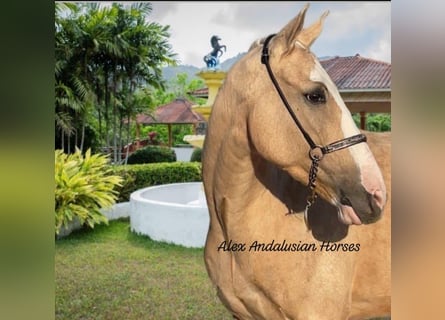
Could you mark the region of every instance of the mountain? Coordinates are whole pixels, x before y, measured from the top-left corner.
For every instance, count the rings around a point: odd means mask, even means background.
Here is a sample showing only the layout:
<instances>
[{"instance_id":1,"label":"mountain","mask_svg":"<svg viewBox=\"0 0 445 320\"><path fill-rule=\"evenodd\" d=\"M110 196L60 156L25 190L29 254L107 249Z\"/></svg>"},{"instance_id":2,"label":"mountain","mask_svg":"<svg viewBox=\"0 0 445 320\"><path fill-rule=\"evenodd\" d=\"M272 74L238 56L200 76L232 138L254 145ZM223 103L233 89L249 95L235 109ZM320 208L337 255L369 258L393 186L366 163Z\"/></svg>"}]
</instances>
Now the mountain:
<instances>
[{"instance_id":1,"label":"mountain","mask_svg":"<svg viewBox=\"0 0 445 320\"><path fill-rule=\"evenodd\" d=\"M238 55L234 57L228 59L221 63L221 68L223 71L227 71L239 60L247 53L245 52L243 53L238 53Z\"/></svg>"},{"instance_id":2,"label":"mountain","mask_svg":"<svg viewBox=\"0 0 445 320\"><path fill-rule=\"evenodd\" d=\"M199 68L191 65L180 65L178 66L170 66L162 68L163 77L167 82L172 79L175 79L177 74L182 73L186 73L189 80L196 79L200 79L195 75L206 67ZM235 63L242 57L247 53L239 53L237 56L227 59L220 64L221 70L224 71L228 71L232 66Z\"/></svg>"},{"instance_id":3,"label":"mountain","mask_svg":"<svg viewBox=\"0 0 445 320\"><path fill-rule=\"evenodd\" d=\"M182 73L186 73L189 80L196 79L200 79L196 74L202 70L206 68L204 67L199 68L191 65L180 65L173 67L171 66L163 68L163 77L167 82L172 79L175 79L177 74ZM235 56L231 58L227 59L220 64L221 70L227 71L239 60L247 53L245 52L243 53L239 53ZM328 59L333 58L333 56L323 56L318 58L320 61Z\"/></svg>"},{"instance_id":4,"label":"mountain","mask_svg":"<svg viewBox=\"0 0 445 320\"><path fill-rule=\"evenodd\" d=\"M191 65L179 65L177 66L171 66L165 67L162 69L163 75L163 77L167 82L172 79L175 79L177 74L182 73L186 73L188 76L188 80L197 79L199 78L195 75L201 70L199 68Z\"/></svg>"}]
</instances>

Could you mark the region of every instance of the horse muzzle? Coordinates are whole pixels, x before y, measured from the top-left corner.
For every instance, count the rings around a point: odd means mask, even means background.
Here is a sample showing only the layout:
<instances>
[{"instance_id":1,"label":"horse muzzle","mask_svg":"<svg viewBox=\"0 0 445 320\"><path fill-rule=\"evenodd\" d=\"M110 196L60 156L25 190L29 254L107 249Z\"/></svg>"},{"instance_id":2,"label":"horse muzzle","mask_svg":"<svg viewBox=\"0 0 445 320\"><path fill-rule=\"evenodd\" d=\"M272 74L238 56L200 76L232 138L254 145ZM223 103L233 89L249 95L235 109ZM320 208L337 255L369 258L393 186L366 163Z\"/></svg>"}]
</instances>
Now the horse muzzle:
<instances>
[{"instance_id":1,"label":"horse muzzle","mask_svg":"<svg viewBox=\"0 0 445 320\"><path fill-rule=\"evenodd\" d=\"M338 207L339 220L348 225L353 224L359 225L362 224L369 224L378 221L381 217L386 200L386 195L383 191L378 189L371 192L366 191L363 187L360 191L348 192L341 191L340 204Z\"/></svg>"}]
</instances>

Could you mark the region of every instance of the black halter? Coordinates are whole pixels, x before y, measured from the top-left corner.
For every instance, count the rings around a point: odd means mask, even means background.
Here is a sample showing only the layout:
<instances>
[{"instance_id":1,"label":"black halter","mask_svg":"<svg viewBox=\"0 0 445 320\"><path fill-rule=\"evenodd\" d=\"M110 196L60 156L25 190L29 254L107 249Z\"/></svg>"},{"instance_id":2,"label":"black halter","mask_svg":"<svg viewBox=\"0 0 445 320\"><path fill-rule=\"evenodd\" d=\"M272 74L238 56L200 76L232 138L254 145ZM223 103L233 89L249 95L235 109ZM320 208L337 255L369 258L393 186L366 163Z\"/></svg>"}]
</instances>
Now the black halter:
<instances>
[{"instance_id":1,"label":"black halter","mask_svg":"<svg viewBox=\"0 0 445 320\"><path fill-rule=\"evenodd\" d=\"M305 211L305 220L307 224L307 211L316 199L315 185L319 162L323 157L326 154L346 148L362 142L366 142L367 138L364 134L359 134L333 142L333 143L323 146L317 145L310 136L308 132L304 129L288 102L275 77L269 63L269 50L268 46L270 41L276 34L270 34L265 40L262 51L261 63L266 65L267 70L271 80L275 87L284 105L288 111L291 117L303 135L310 147L309 156L312 161L312 163L309 174L309 181L308 186L312 189L312 194L308 199Z\"/></svg>"}]
</instances>

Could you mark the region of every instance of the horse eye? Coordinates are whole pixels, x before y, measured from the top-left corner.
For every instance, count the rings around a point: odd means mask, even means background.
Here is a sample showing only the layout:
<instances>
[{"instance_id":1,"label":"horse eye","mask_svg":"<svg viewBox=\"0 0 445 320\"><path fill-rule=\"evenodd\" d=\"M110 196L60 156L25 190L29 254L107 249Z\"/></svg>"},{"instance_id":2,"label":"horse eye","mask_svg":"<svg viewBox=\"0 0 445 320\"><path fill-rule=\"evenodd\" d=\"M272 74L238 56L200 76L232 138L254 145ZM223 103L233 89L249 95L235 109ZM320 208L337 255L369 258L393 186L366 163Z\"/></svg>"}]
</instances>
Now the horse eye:
<instances>
[{"instance_id":1,"label":"horse eye","mask_svg":"<svg viewBox=\"0 0 445 320\"><path fill-rule=\"evenodd\" d=\"M312 104L321 104L326 102L326 97L323 91L317 90L318 91L311 92L304 95L307 101L311 103Z\"/></svg>"}]
</instances>

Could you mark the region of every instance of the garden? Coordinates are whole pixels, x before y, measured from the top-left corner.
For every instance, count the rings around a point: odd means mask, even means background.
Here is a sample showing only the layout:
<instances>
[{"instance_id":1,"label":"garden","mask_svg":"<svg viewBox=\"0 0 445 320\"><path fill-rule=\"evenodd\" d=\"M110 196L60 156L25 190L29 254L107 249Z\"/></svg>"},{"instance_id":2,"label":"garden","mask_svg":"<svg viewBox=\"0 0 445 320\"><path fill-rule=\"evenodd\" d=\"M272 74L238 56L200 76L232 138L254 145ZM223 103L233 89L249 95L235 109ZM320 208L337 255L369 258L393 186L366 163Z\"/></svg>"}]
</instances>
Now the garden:
<instances>
[{"instance_id":1,"label":"garden","mask_svg":"<svg viewBox=\"0 0 445 320\"><path fill-rule=\"evenodd\" d=\"M115 166L109 164L107 156L97 154L93 155L89 150L83 155L79 150L69 156L59 150L55 152L56 204L55 232L57 236L62 228L77 219L82 227L63 237L57 237L55 248L55 319L231 319L230 315L217 298L215 289L210 282L204 265L202 248L190 248L151 240L149 237L138 235L130 231L129 218L110 221L101 213L101 208L111 205L116 201L123 202L128 201L129 195L134 191L147 186L178 182L201 181L201 169L200 162L164 162Z\"/></svg>"},{"instance_id":2,"label":"garden","mask_svg":"<svg viewBox=\"0 0 445 320\"><path fill-rule=\"evenodd\" d=\"M203 249L193 249L155 241L131 232L128 218L110 221L103 215L101 209L128 200L132 191L152 185L201 180L200 154L198 149L192 156L192 162L177 162L174 150L164 147L168 138L166 128L158 125L142 127L140 134L154 139L153 143L135 153L123 155L121 150L136 138L134 119L138 113L151 114L157 106L168 103L178 97L184 97L195 103L200 101L187 93L203 85L198 79L190 81L182 73L169 83L162 79L161 66L176 64L175 56L168 43L168 27L146 21L152 9L150 3L116 4L105 6L95 4L56 3L55 36L55 150L55 318L61 319L230 319L228 313L220 302L208 278L203 261ZM192 125L173 125L174 144L183 144L183 136L192 133ZM76 221L80 228L63 237L60 231Z\"/></svg>"}]
</instances>

